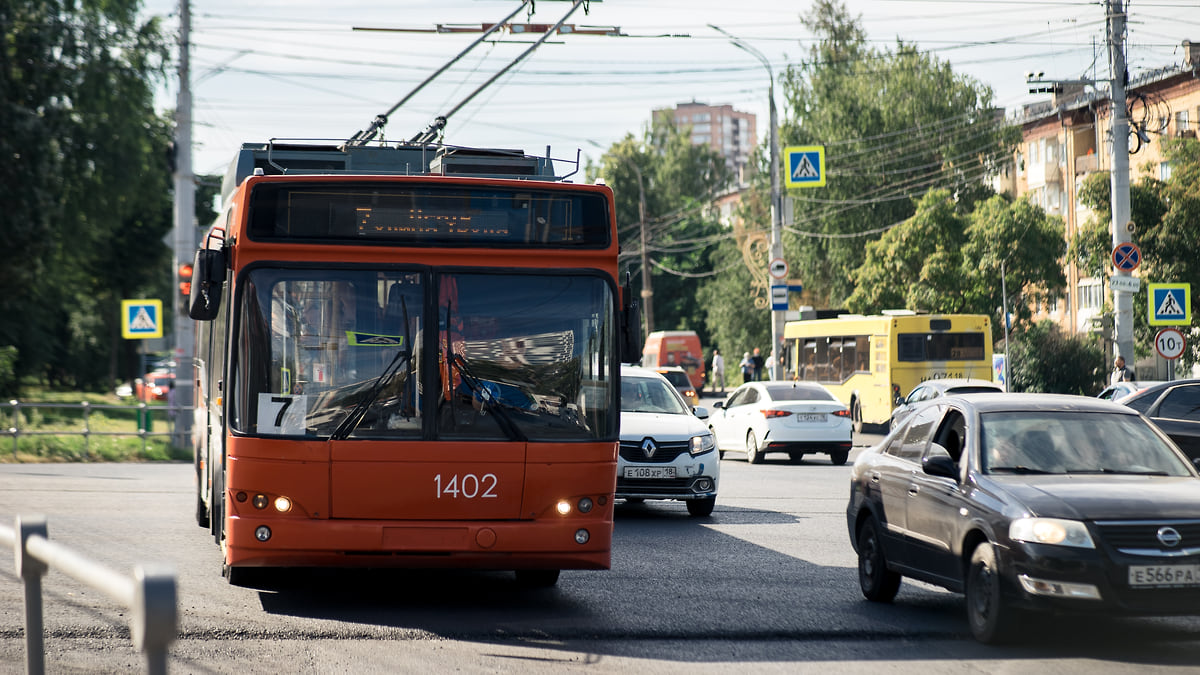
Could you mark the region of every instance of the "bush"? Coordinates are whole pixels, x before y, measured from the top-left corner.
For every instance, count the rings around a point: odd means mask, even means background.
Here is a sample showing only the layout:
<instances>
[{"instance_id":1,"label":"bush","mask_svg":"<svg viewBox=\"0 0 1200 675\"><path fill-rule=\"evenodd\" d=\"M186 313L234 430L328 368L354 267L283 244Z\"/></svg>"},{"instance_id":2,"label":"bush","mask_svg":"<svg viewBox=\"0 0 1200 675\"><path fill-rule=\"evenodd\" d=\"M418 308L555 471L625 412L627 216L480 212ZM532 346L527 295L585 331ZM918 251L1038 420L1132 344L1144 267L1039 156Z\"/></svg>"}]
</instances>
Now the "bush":
<instances>
[{"instance_id":1,"label":"bush","mask_svg":"<svg viewBox=\"0 0 1200 675\"><path fill-rule=\"evenodd\" d=\"M18 352L17 348L12 346L0 347L0 396L9 397L13 397L17 395L18 387L18 380L15 370Z\"/></svg>"},{"instance_id":2,"label":"bush","mask_svg":"<svg viewBox=\"0 0 1200 675\"><path fill-rule=\"evenodd\" d=\"M1046 320L1011 336L1007 351L1009 362L1009 391L1046 392L1095 396L1103 387L1107 365L1103 350L1096 344L1093 336L1064 336L1053 321Z\"/></svg>"}]
</instances>

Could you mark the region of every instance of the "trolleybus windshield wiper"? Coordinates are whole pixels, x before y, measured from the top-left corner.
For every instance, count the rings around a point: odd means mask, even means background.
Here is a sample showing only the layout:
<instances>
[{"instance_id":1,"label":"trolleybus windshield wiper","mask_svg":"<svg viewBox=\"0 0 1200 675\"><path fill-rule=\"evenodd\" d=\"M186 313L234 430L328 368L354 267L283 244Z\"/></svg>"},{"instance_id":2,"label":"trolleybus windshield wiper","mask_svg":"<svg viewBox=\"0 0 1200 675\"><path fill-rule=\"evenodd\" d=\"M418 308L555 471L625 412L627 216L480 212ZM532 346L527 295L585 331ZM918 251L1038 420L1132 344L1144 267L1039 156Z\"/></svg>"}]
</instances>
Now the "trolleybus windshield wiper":
<instances>
[{"instance_id":1,"label":"trolleybus windshield wiper","mask_svg":"<svg viewBox=\"0 0 1200 675\"><path fill-rule=\"evenodd\" d=\"M458 371L463 382L485 409L494 412L498 424L510 439L516 441L526 441L525 437L503 406L488 387L477 377L472 373L466 361L461 355L451 354L449 358L450 362Z\"/></svg>"},{"instance_id":2,"label":"trolleybus windshield wiper","mask_svg":"<svg viewBox=\"0 0 1200 675\"><path fill-rule=\"evenodd\" d=\"M370 406L377 400L385 385L389 383L403 361L406 365L405 374L405 382L410 378L412 367L412 349L409 331L409 323L406 303L402 295L400 297L404 329L404 346L398 350L387 366L375 381L367 394L355 405L330 436L330 440L344 440L354 431L361 422Z\"/></svg>"}]
</instances>

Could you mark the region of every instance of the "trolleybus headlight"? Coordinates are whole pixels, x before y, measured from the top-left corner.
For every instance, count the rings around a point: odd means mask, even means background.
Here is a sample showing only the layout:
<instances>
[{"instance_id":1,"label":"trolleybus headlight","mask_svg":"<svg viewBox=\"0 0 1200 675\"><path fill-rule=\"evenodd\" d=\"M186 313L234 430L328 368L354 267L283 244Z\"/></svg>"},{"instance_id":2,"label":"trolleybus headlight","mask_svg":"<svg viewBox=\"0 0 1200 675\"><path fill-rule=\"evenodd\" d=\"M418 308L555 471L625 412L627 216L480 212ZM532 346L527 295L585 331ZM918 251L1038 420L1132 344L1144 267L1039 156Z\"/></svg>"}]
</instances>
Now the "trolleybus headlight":
<instances>
[{"instance_id":1,"label":"trolleybus headlight","mask_svg":"<svg viewBox=\"0 0 1200 675\"><path fill-rule=\"evenodd\" d=\"M569 502L562 500L557 503L556 508L559 514L566 515L570 513L571 509Z\"/></svg>"},{"instance_id":2,"label":"trolleybus headlight","mask_svg":"<svg viewBox=\"0 0 1200 675\"><path fill-rule=\"evenodd\" d=\"M587 513L591 511L593 507L593 502L589 497L585 497L580 499L577 505L578 510L582 513Z\"/></svg>"},{"instance_id":3,"label":"trolleybus headlight","mask_svg":"<svg viewBox=\"0 0 1200 675\"><path fill-rule=\"evenodd\" d=\"M269 540L272 534L270 528L264 525L261 525L255 529L255 536L258 541L265 542Z\"/></svg>"},{"instance_id":4,"label":"trolleybus headlight","mask_svg":"<svg viewBox=\"0 0 1200 675\"><path fill-rule=\"evenodd\" d=\"M590 537L590 533L585 529L578 529L575 534L575 541L579 544L585 544L589 541Z\"/></svg>"},{"instance_id":5,"label":"trolleybus headlight","mask_svg":"<svg viewBox=\"0 0 1200 675\"><path fill-rule=\"evenodd\" d=\"M275 509L279 512L284 513L288 512L293 507L290 499L284 496L280 496L275 499L274 504Z\"/></svg>"},{"instance_id":6,"label":"trolleybus headlight","mask_svg":"<svg viewBox=\"0 0 1200 675\"><path fill-rule=\"evenodd\" d=\"M253 498L252 503L255 508L261 510L266 508L268 504L268 499L266 495L262 494L256 494Z\"/></svg>"}]
</instances>

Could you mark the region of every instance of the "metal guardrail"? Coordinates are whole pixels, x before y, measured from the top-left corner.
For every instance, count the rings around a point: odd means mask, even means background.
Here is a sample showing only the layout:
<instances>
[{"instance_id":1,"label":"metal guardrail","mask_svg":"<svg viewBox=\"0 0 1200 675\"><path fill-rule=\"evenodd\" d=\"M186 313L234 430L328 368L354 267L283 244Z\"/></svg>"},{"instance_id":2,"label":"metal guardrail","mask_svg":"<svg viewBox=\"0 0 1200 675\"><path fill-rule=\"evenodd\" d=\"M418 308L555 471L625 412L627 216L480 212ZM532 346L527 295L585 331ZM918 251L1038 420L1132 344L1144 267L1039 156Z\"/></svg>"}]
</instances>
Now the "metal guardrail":
<instances>
[{"instance_id":1,"label":"metal guardrail","mask_svg":"<svg viewBox=\"0 0 1200 675\"><path fill-rule=\"evenodd\" d=\"M150 406L143 402L135 406L104 404L93 404L85 401L78 404L62 403L31 403L12 400L0 404L10 409L9 417L12 425L6 428L0 427L0 435L10 436L12 440L12 454L15 461L17 457L20 436L55 436L78 435L84 437L84 455L90 457L90 436L137 436L141 438L143 456L145 454L147 437L169 437L175 435L174 429L162 432L155 432L148 430L150 420L153 413L161 411L170 414L190 414L191 408L182 406ZM83 411L82 417L83 425L82 430L63 429L59 430L29 430L21 429L21 411L32 409L77 409ZM94 410L112 410L137 413L137 429L129 431L104 431L92 430L90 426L90 413Z\"/></svg>"},{"instance_id":2,"label":"metal guardrail","mask_svg":"<svg viewBox=\"0 0 1200 675\"><path fill-rule=\"evenodd\" d=\"M45 516L16 516L16 530L0 525L0 541L8 544L14 549L16 570L24 585L26 664L26 673L40 675L45 672L42 578L50 569L56 569L106 595L130 609L130 632L134 647L145 654L148 674L158 675L166 673L168 649L178 633L178 618L176 580L172 569L164 565L136 565L131 579L119 574L47 538L47 525Z\"/></svg>"}]
</instances>

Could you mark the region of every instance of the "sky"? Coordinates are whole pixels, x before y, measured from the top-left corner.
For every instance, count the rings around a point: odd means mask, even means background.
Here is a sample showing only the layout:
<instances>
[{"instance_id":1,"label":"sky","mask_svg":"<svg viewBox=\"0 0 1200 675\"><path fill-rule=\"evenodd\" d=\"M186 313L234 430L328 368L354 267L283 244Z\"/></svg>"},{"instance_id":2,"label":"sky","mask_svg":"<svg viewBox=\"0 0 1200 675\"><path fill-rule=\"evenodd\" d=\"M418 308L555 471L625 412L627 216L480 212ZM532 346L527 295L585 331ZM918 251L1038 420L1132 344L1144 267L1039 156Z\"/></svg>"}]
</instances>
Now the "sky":
<instances>
[{"instance_id":1,"label":"sky","mask_svg":"<svg viewBox=\"0 0 1200 675\"><path fill-rule=\"evenodd\" d=\"M391 115L382 135L391 141L412 138L436 117L458 108L447 122L444 141L454 145L517 148L542 156L550 144L553 157L595 159L629 133L640 138L654 110L694 100L757 114L760 144L768 126L768 67L711 26L719 27L761 54L779 83L783 71L802 62L814 40L799 19L813 6L811 0L593 0L566 20L577 27L619 27L621 36L585 35L555 36L460 107L476 88L505 68L539 37L495 33L457 62ZM196 174L222 174L240 143L282 139L344 140L393 107L421 82L469 46L481 33L408 31L498 22L520 5L519 0L255 0L192 0L193 167ZM1026 73L1043 72L1048 79L1107 79L1104 2L1088 0L844 0L851 14L859 16L871 44L884 50L902 40L930 52L993 90L995 104L1011 111L1047 96L1027 94ZM1182 40L1200 41L1200 11L1195 0L1128 0L1127 60L1131 75L1183 62ZM554 24L572 7L567 0L536 0L532 16L522 10L512 22ZM160 16L167 33L178 34L178 0L143 0L144 16ZM174 76L160 88L160 108L174 109L178 82ZM779 86L775 98L782 119L788 112Z\"/></svg>"}]
</instances>

